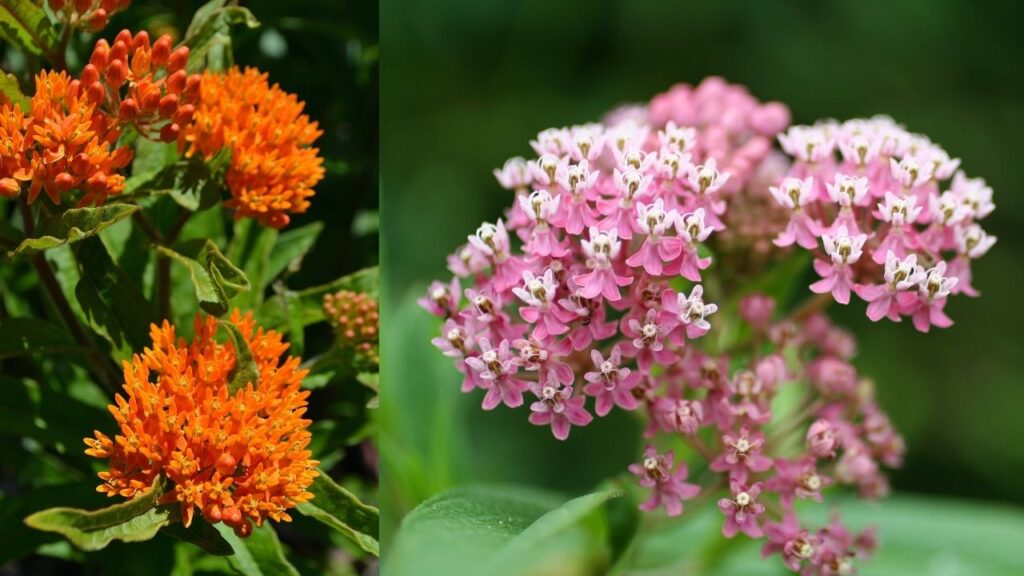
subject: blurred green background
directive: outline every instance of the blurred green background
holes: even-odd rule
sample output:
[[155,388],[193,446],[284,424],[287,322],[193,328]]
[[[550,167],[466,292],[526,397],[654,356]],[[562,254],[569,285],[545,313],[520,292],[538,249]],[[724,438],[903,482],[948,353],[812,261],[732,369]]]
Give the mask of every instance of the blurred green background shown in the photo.
[[[326,173],[306,214],[292,217],[291,230],[320,220],[325,227],[300,269],[288,278],[288,287],[295,290],[322,284],[378,262],[378,7],[376,1],[338,0],[306,0],[291,3],[274,0],[243,0],[262,25],[253,31],[238,25],[231,30],[236,64],[255,67],[269,73],[270,81],[305,101],[305,111],[325,132],[316,144],[325,160]],[[16,551],[24,508],[91,501],[96,506],[110,504],[94,491],[93,461],[81,454],[80,438],[99,421],[108,421],[102,408],[91,408],[88,413],[55,415],[54,419],[71,419],[67,429],[72,439],[55,454],[52,446],[42,446],[17,434],[17,426],[0,426],[0,574],[167,574],[175,564],[173,540],[164,536],[139,544],[114,543],[102,552],[86,555],[68,549],[67,543],[53,543],[45,554],[5,563]],[[376,482],[376,458],[373,450],[344,444],[363,425],[367,391],[353,381],[350,386],[330,386],[314,392],[308,414],[314,421],[314,437],[331,475],[371,500]],[[203,0],[133,0],[130,7],[112,18],[110,24],[95,37],[72,42],[70,64],[76,70],[98,36],[112,39],[121,28],[149,30],[152,39],[167,32],[178,43]],[[334,548],[328,530],[298,514],[294,523],[279,526],[281,539],[288,545],[289,559],[305,574],[346,573],[344,553]],[[306,330],[305,345],[310,355],[333,346],[334,334],[329,324],[319,323]],[[0,41],[0,68],[18,73],[30,65],[19,53]],[[15,360],[0,362],[0,375],[18,377],[25,366]],[[191,568],[197,573],[230,571],[223,561]],[[35,285],[25,291],[41,302],[46,298]],[[81,565],[54,560],[54,556],[80,559]],[[4,419],[21,416],[6,410],[6,404],[0,408]],[[36,534],[41,543],[57,540]],[[79,470],[63,462],[72,461]]]
[[861,303],[829,314],[856,333],[861,349],[855,365],[877,380],[880,400],[906,438],[910,450],[904,468],[891,474],[895,490],[988,500],[1017,510],[1024,501],[1018,482],[1024,474],[1024,380],[1018,371],[1024,322],[1019,284],[1024,262],[1024,208],[1017,171],[1024,146],[1021,58],[1024,53],[1024,3],[940,0],[835,2],[685,2],[678,0],[555,2],[548,1],[384,0],[381,15],[383,55],[381,142],[384,288],[384,394],[382,400],[382,487],[385,545],[401,517],[420,501],[452,485],[484,481],[523,482],[579,494],[622,469],[638,450],[637,425],[626,418],[606,418],[558,444],[547,431],[528,425],[524,412],[481,412],[477,395],[460,395],[455,370],[429,344],[439,325],[411,303],[433,278],[449,278],[444,258],[483,222],[496,220],[512,197],[497,186],[490,172],[512,155],[531,155],[527,141],[542,129],[594,120],[619,103],[644,100],[678,82],[696,83],[709,74],[747,85],[757,98],[789,103],[796,124],[885,113],[944,146],[971,176],[983,176],[995,190],[996,212],[983,223],[1000,241],[974,268],[982,298],[955,297],[947,310],[957,323],[952,329],[919,335],[908,322],[870,324]]

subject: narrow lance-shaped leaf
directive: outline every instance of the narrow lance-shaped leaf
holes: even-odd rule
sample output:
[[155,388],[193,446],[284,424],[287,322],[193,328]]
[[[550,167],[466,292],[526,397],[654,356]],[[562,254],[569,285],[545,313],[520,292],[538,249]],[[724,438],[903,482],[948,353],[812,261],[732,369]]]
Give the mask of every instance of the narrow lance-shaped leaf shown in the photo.
[[379,555],[379,510],[362,502],[353,494],[333,481],[322,469],[308,490],[315,495],[311,501],[300,504],[297,508],[300,513],[315,519],[336,530],[352,540],[364,550],[375,555]]
[[106,338],[116,349],[117,360],[124,359],[149,344],[148,326],[157,321],[155,310],[151,303],[147,301],[135,281],[113,260],[100,238],[90,238],[73,246],[79,266],[80,278],[75,288],[75,294],[90,326]]
[[[231,25],[242,24],[251,29],[259,26],[259,22],[247,8],[229,5],[226,0],[212,0],[197,11],[182,43],[190,47],[188,70],[194,72],[208,67],[215,70],[225,68],[226,60],[230,61],[230,52],[231,38],[229,34]],[[219,53],[223,53],[224,57],[214,57]]]
[[80,241],[93,236],[105,229],[127,218],[139,209],[138,206],[127,204],[113,204],[99,207],[70,209],[62,213],[44,218],[36,231],[36,235],[21,241],[15,249],[7,252],[6,258],[13,258],[23,253],[36,252]]
[[228,388],[231,395],[251,382],[254,388],[258,386],[260,375],[258,367],[248,344],[238,327],[231,322],[221,321],[220,325],[227,331],[236,352],[236,362],[229,377]]
[[30,318],[7,318],[0,320],[0,359],[37,353],[59,353],[64,354],[76,352],[75,344],[64,329],[45,320]]
[[261,527],[254,529],[250,536],[243,539],[235,535],[231,529],[222,524],[218,524],[216,528],[232,547],[234,554],[227,559],[232,567],[245,576],[299,576],[299,572],[285,558],[281,544],[275,532],[268,522]]
[[0,37],[4,38],[10,42],[17,45],[26,52],[35,56],[55,57],[58,42],[55,31],[44,10],[38,3],[34,3],[30,0],[3,0],[0,4]]
[[230,543],[226,541],[219,531],[212,525],[200,516],[196,516],[187,528],[180,522],[174,522],[160,529],[163,533],[176,539],[196,545],[211,554],[219,556],[231,555],[234,551]]
[[0,95],[4,96],[10,102],[20,107],[25,112],[29,111],[30,100],[22,93],[17,78],[12,74],[0,71]]
[[44,510],[31,515],[24,522],[31,527],[39,530],[60,533],[76,546],[84,550],[91,551],[102,549],[115,539],[127,542],[135,542],[147,540],[153,537],[161,527],[171,522],[171,509],[164,507],[155,507],[164,490],[164,484],[162,476],[145,492],[127,501],[98,510],[90,511],[73,508],[60,507]]
[[185,266],[189,269],[198,302],[202,309],[214,316],[221,316],[230,309],[230,298],[241,291],[250,289],[250,283],[244,273],[222,254],[217,246],[210,240],[192,240],[179,245],[174,249],[158,247],[159,251]]
[[[344,290],[365,293],[375,297],[379,292],[379,272],[377,267],[370,267],[337,279],[327,284],[289,293],[298,297],[300,306],[282,307],[280,298],[271,298],[260,308],[259,317],[264,326],[277,329],[287,327],[297,322],[302,326],[306,326],[324,320],[323,299],[325,295]],[[301,314],[301,318],[295,319],[296,310]]]

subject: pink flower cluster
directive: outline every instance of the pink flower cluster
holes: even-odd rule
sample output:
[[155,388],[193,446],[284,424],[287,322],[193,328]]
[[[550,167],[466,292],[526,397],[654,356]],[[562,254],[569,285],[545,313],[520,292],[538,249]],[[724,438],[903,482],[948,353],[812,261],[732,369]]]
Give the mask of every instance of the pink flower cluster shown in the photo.
[[821,279],[810,286],[815,293],[830,293],[841,305],[849,303],[851,291],[868,303],[867,314],[873,322],[885,318],[896,321],[907,315],[919,331],[928,332],[931,326],[946,328],[953,322],[943,311],[949,295],[963,293],[974,297],[978,294],[971,284],[971,261],[984,255],[997,240],[982,229],[979,222],[993,211],[992,190],[982,179],[970,179],[959,168],[960,161],[924,136],[910,133],[886,117],[792,127],[778,138],[784,150],[795,159],[787,178],[769,190],[779,204],[792,212],[787,227],[774,241],[779,246],[797,245],[818,253],[814,266]]
[[[684,501],[719,495],[724,535],[765,539],[764,554],[779,554],[788,568],[810,575],[849,574],[851,559],[869,554],[875,543],[870,531],[855,536],[836,521],[815,531],[801,524],[793,509],[797,500],[819,501],[831,485],[847,485],[869,498],[884,496],[889,488],[881,468],[900,465],[904,444],[850,361],[856,350],[852,335],[832,325],[817,307],[828,302],[820,297],[785,315],[767,294],[733,297],[725,318],[704,288],[723,284],[710,266],[726,223],[749,221],[750,214],[735,220],[726,212],[752,198],[774,198],[790,212],[776,243],[825,250],[814,266],[823,278],[811,288],[845,303],[851,291],[870,301],[869,316],[913,316],[916,325],[943,324],[942,305],[952,291],[973,292],[963,274],[969,262],[994,242],[973,223],[991,211],[991,191],[980,182],[956,176],[950,190],[940,193],[938,184],[957,168],[937,147],[883,119],[789,129],[785,105],[760,103],[742,88],[711,78],[695,88],[680,84],[643,107],[625,107],[610,114],[603,123],[544,130],[531,142],[536,159],[512,158],[494,176],[516,197],[502,220],[482,224],[448,260],[452,281],[432,283],[420,305],[444,320],[434,344],[456,363],[464,392],[483,390],[483,409],[528,407],[530,423],[549,427],[558,440],[616,409],[645,414],[649,444],[641,461],[629,468],[650,495],[640,508],[682,514]],[[781,410],[780,391],[803,389],[804,399]],[[715,321],[745,336],[705,338]],[[790,167],[772,146],[775,136],[796,159]],[[705,470],[700,483],[690,481],[689,465]],[[744,246],[741,225],[727,245]],[[948,263],[938,258],[946,250],[959,250]],[[934,206],[928,217],[921,217],[919,206]],[[882,197],[876,211],[868,199]],[[885,279],[872,285],[872,273]]]

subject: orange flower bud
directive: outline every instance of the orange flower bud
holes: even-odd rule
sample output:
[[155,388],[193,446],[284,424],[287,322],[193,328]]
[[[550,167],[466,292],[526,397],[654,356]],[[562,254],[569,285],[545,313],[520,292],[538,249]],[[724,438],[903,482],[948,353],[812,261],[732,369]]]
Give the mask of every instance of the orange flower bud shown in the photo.
[[173,51],[168,59],[167,68],[172,73],[184,69],[187,63],[189,54],[189,48],[186,46],[181,46]]
[[98,31],[104,28],[107,24],[109,19],[107,11],[102,9],[97,9],[89,18],[89,28],[93,31]]
[[169,35],[162,35],[153,45],[151,55],[151,60],[154,66],[158,67],[163,66],[166,64],[170,55],[172,47],[172,42]]
[[128,98],[121,102],[118,113],[118,118],[124,122],[130,122],[138,116],[139,107],[136,101],[130,98]]
[[128,70],[123,60],[117,59],[113,59],[107,67],[105,73],[105,78],[107,82],[112,88],[117,89],[121,87],[125,82],[127,80]]
[[177,110],[178,104],[178,96],[174,94],[168,94],[161,99],[159,105],[159,113],[162,118],[171,118]]
[[180,133],[180,126],[173,123],[169,123],[160,130],[160,139],[164,142],[171,142],[177,139]]
[[169,76],[166,81],[167,92],[173,94],[181,94],[187,85],[187,73],[183,70],[178,70]]

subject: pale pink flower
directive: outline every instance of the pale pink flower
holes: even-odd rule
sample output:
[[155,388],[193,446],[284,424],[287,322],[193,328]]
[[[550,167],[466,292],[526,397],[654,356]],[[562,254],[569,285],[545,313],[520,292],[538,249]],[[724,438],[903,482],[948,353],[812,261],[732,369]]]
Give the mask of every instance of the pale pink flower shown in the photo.
[[854,287],[850,265],[857,262],[862,254],[862,249],[867,237],[864,233],[850,237],[845,226],[841,226],[834,237],[828,234],[823,234],[822,239],[825,250],[832,260],[831,265],[822,260],[814,260],[814,269],[823,278],[809,286],[814,293],[826,293],[831,292],[835,300],[842,304],[848,304],[851,291]]
[[548,376],[544,384],[532,384],[532,390],[539,399],[530,405],[531,412],[529,420],[534,425],[550,425],[554,436],[561,441],[568,438],[572,426],[585,426],[592,421],[592,417],[584,407],[585,399],[581,396],[573,396],[573,387],[563,385],[552,371]]
[[762,483],[756,482],[750,486],[735,480],[730,482],[730,488],[731,498],[721,498],[718,503],[719,508],[726,518],[722,531],[723,535],[727,538],[732,538],[740,531],[752,538],[761,538],[763,534],[758,518],[765,510],[765,506],[756,501],[762,490]]
[[605,416],[610,412],[612,407],[616,405],[626,410],[633,410],[637,408],[637,401],[631,390],[639,383],[640,376],[627,367],[620,367],[621,361],[621,353],[618,346],[615,346],[606,360],[598,350],[591,350],[591,358],[596,370],[583,375],[588,384],[583,388],[583,392],[596,398],[595,411],[598,416]]
[[700,491],[700,487],[686,482],[688,475],[688,468],[682,460],[673,472],[674,456],[672,451],[660,455],[652,445],[645,449],[643,461],[639,464],[630,464],[629,471],[638,477],[638,484],[643,487],[652,489],[651,497],[640,505],[641,510],[650,511],[660,506],[664,508],[668,516],[678,516],[684,511],[683,501],[696,497]]

